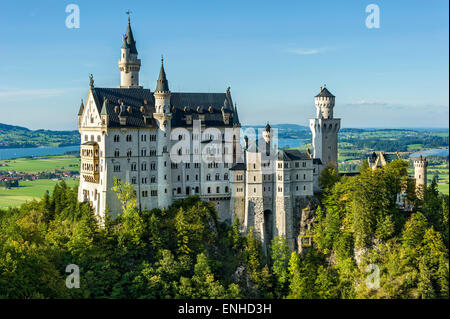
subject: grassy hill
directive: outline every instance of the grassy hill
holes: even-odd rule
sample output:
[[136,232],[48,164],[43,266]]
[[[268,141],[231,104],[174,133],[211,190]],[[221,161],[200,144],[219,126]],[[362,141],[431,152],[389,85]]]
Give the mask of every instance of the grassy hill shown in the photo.
[[78,131],[55,131],[38,129],[40,130],[31,130],[25,127],[9,125],[0,123],[0,148],[25,148],[30,147],[51,146],[55,147],[72,145],[76,145],[80,143],[80,139]]

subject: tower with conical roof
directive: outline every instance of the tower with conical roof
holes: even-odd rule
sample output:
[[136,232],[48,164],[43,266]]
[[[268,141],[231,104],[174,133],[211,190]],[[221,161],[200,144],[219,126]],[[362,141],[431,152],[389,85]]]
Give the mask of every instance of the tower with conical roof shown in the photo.
[[158,160],[158,207],[168,207],[172,202],[171,168],[170,153],[171,120],[172,116],[170,106],[170,98],[171,94],[165,72],[163,58],[161,58],[161,65],[159,77],[157,81],[157,85],[154,93],[155,105],[155,111],[154,115],[158,128],[157,138],[158,138],[157,152]]
[[333,118],[333,111],[335,103],[335,96],[325,87],[321,87],[319,94],[315,95],[316,118],[310,120],[310,127],[312,135],[313,158],[320,159],[324,166],[331,166],[337,168],[338,152],[338,133],[340,129],[340,118]]
[[118,63],[121,75],[120,88],[143,88],[139,84],[139,73],[141,64],[141,60],[138,57],[138,53],[136,47],[136,42],[134,39],[130,23],[130,18],[128,18],[128,26],[125,35],[123,35],[123,43],[121,49],[121,56]]

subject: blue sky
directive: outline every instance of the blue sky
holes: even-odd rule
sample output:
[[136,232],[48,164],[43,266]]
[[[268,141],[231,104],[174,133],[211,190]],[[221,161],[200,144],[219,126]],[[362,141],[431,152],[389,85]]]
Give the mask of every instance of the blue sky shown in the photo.
[[[126,9],[132,10],[132,26],[142,64],[140,75],[141,85],[154,90],[159,71],[160,57],[164,53],[166,70],[171,91],[200,92],[223,92],[230,85],[233,98],[237,103],[242,124],[289,123],[305,125],[315,113],[313,97],[324,83],[336,97],[335,117],[342,117],[342,127],[448,127],[449,101],[449,42],[448,1],[324,1],[289,1],[217,0],[99,1],[32,1],[2,0],[0,4],[0,61],[0,123],[20,125],[35,129],[76,129],[79,101],[87,95],[89,73],[93,73],[96,87],[114,87],[119,85],[118,59],[120,54],[121,38],[127,25]],[[80,29],[68,29],[65,25],[67,14],[64,9],[72,2],[80,7]],[[380,29],[368,29],[365,24],[367,14],[364,9],[372,2],[380,7]]]

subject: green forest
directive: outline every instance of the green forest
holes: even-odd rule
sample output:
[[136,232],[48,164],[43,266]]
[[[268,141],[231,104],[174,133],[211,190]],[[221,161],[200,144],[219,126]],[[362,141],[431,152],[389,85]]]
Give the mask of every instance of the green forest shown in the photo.
[[[0,211],[0,298],[296,298],[304,299],[357,298],[449,298],[448,276],[449,272],[448,249],[449,245],[448,196],[439,193],[434,182],[419,197],[409,186],[408,198],[414,205],[413,211],[406,212],[399,209],[395,203],[397,195],[407,179],[407,161],[397,160],[375,171],[361,166],[361,174],[353,177],[341,176],[331,168],[325,170],[319,179],[324,192],[320,196],[321,206],[317,209],[314,225],[310,230],[314,244],[301,255],[290,251],[285,238],[274,237],[266,255],[251,229],[242,236],[238,219],[230,226],[218,221],[214,207],[193,196],[176,202],[169,208],[138,212],[131,184],[116,183],[113,188],[122,204],[123,213],[115,219],[106,218],[103,228],[98,225],[88,204],[77,202],[76,189],[69,188],[63,181],[56,185],[51,195],[45,194],[40,201],[27,202],[19,207]],[[70,264],[78,265],[80,270],[80,288],[66,288],[66,267]]]

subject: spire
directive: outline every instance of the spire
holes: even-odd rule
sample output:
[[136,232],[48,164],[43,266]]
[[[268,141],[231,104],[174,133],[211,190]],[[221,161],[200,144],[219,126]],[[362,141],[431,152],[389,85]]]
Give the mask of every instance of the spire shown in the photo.
[[162,55],[161,58],[161,67],[159,77],[157,81],[157,86],[155,92],[169,92],[169,88],[168,83],[165,72],[163,62],[164,60]]
[[238,114],[237,108],[237,104],[235,102],[235,104],[233,112],[233,124],[240,124]]
[[84,106],[83,99],[81,99],[81,104],[79,110],[78,115],[82,115],[83,114]]
[[122,48],[128,48],[130,49],[130,53],[137,54],[138,54],[136,47],[136,42],[134,39],[131,27],[130,20],[130,11],[125,12],[128,14],[128,24],[127,28],[126,33],[123,37],[123,43]]
[[265,129],[268,133],[269,131],[270,133],[271,127],[269,123],[268,121],[265,127]]

